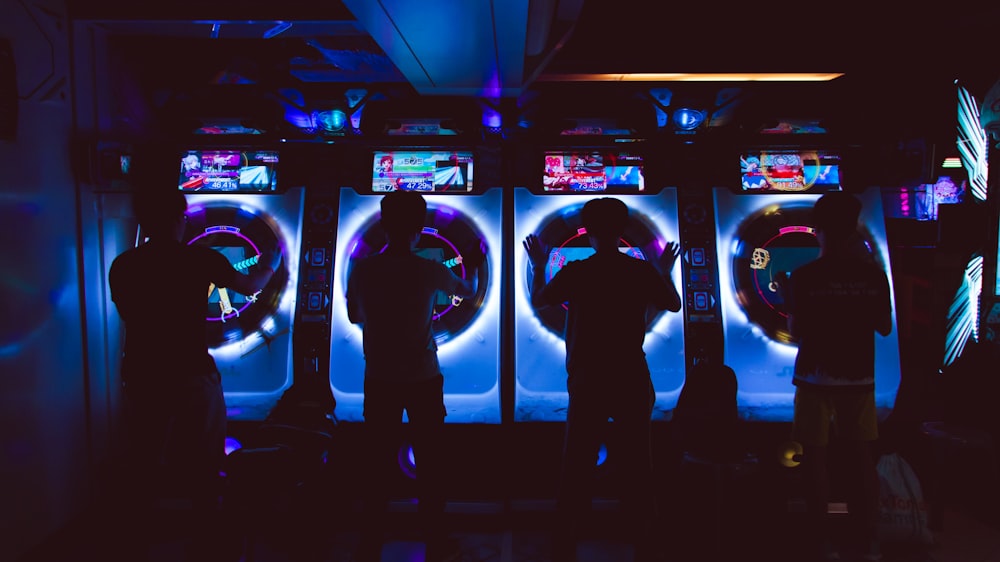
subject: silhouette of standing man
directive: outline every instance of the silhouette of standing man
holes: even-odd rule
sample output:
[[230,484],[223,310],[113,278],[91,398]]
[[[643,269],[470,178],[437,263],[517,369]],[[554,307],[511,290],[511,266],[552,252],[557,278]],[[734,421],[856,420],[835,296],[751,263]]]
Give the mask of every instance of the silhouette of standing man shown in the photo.
[[830,492],[828,447],[832,427],[843,446],[843,458],[850,510],[856,526],[864,560],[876,561],[881,559],[877,537],[879,482],[870,443],[879,438],[874,394],[875,382],[875,334],[888,335],[893,327],[888,275],[873,259],[858,231],[858,221],[862,204],[854,195],[844,192],[830,192],[818,199],[813,208],[813,219],[820,248],[820,257],[794,270],[781,292],[786,296],[789,331],[798,342],[793,381],[795,388],[793,438],[803,445],[803,467],[807,474],[806,496],[811,536],[807,538],[820,560],[838,560],[839,554],[832,544],[826,519]]
[[388,488],[403,432],[402,416],[405,410],[413,435],[413,453],[417,462],[418,508],[426,546],[426,560],[436,562],[456,559],[461,554],[455,541],[448,540],[442,525],[445,502],[441,481],[443,444],[439,441],[446,413],[443,397],[443,383],[432,326],[434,305],[440,292],[461,297],[473,297],[478,289],[478,257],[465,263],[471,278],[463,280],[442,263],[421,257],[414,252],[426,219],[427,206],[422,194],[410,191],[392,191],[381,199],[381,223],[388,239],[384,252],[356,260],[349,275],[346,298],[350,322],[362,325],[365,362],[363,415],[368,432],[369,492],[359,557],[363,561],[379,561],[383,539],[383,521],[388,504]]
[[532,266],[531,302],[534,307],[568,305],[565,339],[569,397],[561,483],[556,505],[560,519],[554,553],[557,560],[575,560],[576,534],[581,515],[589,512],[592,499],[589,486],[598,455],[600,431],[611,417],[619,437],[617,454],[622,465],[622,508],[631,518],[637,560],[651,560],[654,548],[652,528],[658,514],[653,487],[650,437],[652,408],[655,396],[643,347],[649,310],[679,312],[682,303],[670,275],[680,251],[676,242],[668,242],[656,265],[621,253],[618,246],[629,220],[629,208],[618,198],[599,198],[588,201],[582,208],[581,219],[595,253],[586,259],[569,262],[546,284],[544,271],[550,250],[532,233],[523,242]]
[[108,275],[111,297],[124,324],[125,338],[121,369],[125,397],[128,443],[126,465],[128,469],[124,501],[124,537],[134,542],[125,548],[140,549],[130,555],[142,559],[149,555],[151,524],[158,487],[173,482],[192,500],[195,538],[188,555],[190,560],[221,560],[208,551],[211,534],[218,534],[218,511],[226,432],[226,413],[220,375],[206,341],[206,299],[210,283],[252,296],[269,282],[281,253],[269,251],[244,273],[237,271],[221,253],[207,247],[182,243],[188,205],[183,192],[144,186],[133,194],[133,211],[148,240],[135,248],[127,250],[114,259]]

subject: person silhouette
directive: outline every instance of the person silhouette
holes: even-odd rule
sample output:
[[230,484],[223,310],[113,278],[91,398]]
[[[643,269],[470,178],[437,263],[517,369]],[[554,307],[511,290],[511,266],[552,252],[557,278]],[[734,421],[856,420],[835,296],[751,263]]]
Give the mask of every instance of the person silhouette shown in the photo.
[[875,382],[875,334],[888,335],[892,328],[892,309],[887,275],[867,251],[857,228],[862,204],[858,198],[848,192],[829,192],[819,198],[813,206],[813,220],[820,247],[818,258],[795,269],[787,279],[781,279],[782,293],[785,297],[789,332],[798,345],[793,377],[795,388],[792,438],[803,446],[802,465],[806,473],[806,499],[809,528],[807,542],[820,560],[839,560],[839,553],[832,542],[827,515],[830,492],[829,443],[833,428],[842,447],[842,459],[837,465],[844,470],[845,490],[863,561],[881,560],[877,531],[879,512],[879,482],[871,445],[878,437],[878,422],[874,396]]
[[126,453],[126,482],[120,504],[126,537],[132,538],[133,555],[140,559],[148,555],[153,507],[162,487],[173,487],[192,502],[195,537],[189,549],[188,560],[221,559],[211,551],[222,491],[220,473],[225,458],[226,412],[220,374],[206,341],[206,294],[211,284],[251,296],[268,284],[280,259],[279,247],[263,252],[245,274],[235,269],[226,257],[211,248],[182,243],[188,204],[182,191],[147,184],[133,192],[133,212],[148,240],[116,256],[108,272],[110,295],[124,324],[124,346],[120,369],[124,395],[127,442]]
[[565,333],[567,388],[569,395],[560,484],[557,494],[558,521],[553,553],[557,560],[574,560],[579,523],[591,506],[592,497],[589,487],[600,445],[600,434],[608,420],[613,418],[621,467],[622,509],[631,519],[637,561],[652,559],[656,545],[652,528],[659,514],[652,485],[651,418],[655,396],[643,347],[650,311],[680,311],[681,300],[670,274],[680,252],[678,243],[668,242],[655,263],[622,254],[618,246],[629,221],[629,209],[620,199],[605,197],[589,200],[581,210],[581,220],[595,253],[585,259],[569,262],[546,283],[544,271],[551,251],[536,234],[527,235],[523,243],[532,268],[531,303],[536,307],[568,305]]
[[381,253],[357,259],[352,266],[348,279],[346,296],[349,320],[362,327],[365,363],[363,416],[367,434],[365,456],[368,462],[367,492],[361,541],[357,557],[364,561],[379,561],[384,539],[384,521],[389,499],[389,487],[404,429],[401,417],[405,411],[412,434],[414,458],[417,464],[418,511],[426,548],[426,560],[438,562],[455,559],[460,553],[457,542],[449,539],[443,527],[445,500],[443,489],[443,445],[441,435],[446,414],[443,392],[444,377],[441,373],[433,330],[433,309],[439,293],[466,298],[477,294],[480,255],[464,255],[468,278],[463,279],[442,263],[419,256],[415,252],[426,219],[427,205],[422,195],[412,191],[393,191],[382,197],[380,222],[387,236],[387,245]]

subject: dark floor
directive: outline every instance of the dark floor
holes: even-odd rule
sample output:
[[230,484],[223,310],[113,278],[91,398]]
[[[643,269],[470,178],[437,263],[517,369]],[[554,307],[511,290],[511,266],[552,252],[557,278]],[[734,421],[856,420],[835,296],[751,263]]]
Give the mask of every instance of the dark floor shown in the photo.
[[[664,561],[768,560],[778,562],[805,562],[809,560],[795,535],[802,518],[793,507],[784,513],[775,513],[765,508],[748,504],[726,510],[727,518],[720,523],[706,501],[700,508],[686,509],[668,505],[662,530]],[[356,510],[339,508],[322,511],[273,504],[259,512],[243,513],[252,522],[244,526],[243,562],[351,562],[358,539]],[[456,502],[449,504],[449,526],[462,548],[461,562],[543,562],[549,560],[549,532],[555,507],[550,500],[520,500],[507,503],[487,502]],[[962,505],[948,506],[938,531],[933,531],[933,544],[886,543],[883,547],[886,562],[1000,562],[1000,526],[997,521],[975,515]],[[104,553],[108,542],[116,539],[115,532],[93,516],[45,544],[20,562],[74,562],[109,559]],[[617,502],[596,499],[590,525],[583,530],[578,552],[579,562],[632,560],[632,552],[618,523]],[[386,562],[423,562],[423,545],[412,531],[416,516],[413,502],[397,501],[386,521],[388,539],[381,559]],[[153,562],[181,561],[186,543],[185,513],[182,505],[164,505]],[[850,544],[841,543],[842,560],[852,561]]]
[[[751,467],[732,471],[721,489],[712,466],[668,456],[656,465],[663,470],[652,493],[660,499],[663,560],[672,562],[729,561],[810,562],[802,537],[801,470],[767,458],[775,447],[765,445],[738,465]],[[322,462],[320,471],[313,455],[286,457],[282,449],[262,449],[271,453],[241,455],[252,464],[230,464],[227,499],[231,515],[220,522],[220,529],[231,523],[239,539],[230,541],[246,562],[352,562],[359,535],[359,499],[368,481],[366,473],[350,462]],[[475,460],[472,444],[491,440],[457,436],[463,455],[474,459],[453,467],[446,526],[462,548],[461,562],[544,562],[549,560],[549,541],[556,517],[551,493],[558,483],[545,447],[535,450],[522,445],[516,454]],[[1000,562],[1000,476],[981,451],[937,450],[916,439],[911,442],[897,438],[893,440],[924,483],[923,494],[929,505],[930,521],[923,527],[927,541],[883,541],[884,562]],[[97,508],[17,562],[120,561],[107,555],[108,547],[123,537]],[[597,499],[580,538],[578,561],[631,562],[632,554],[616,500]],[[381,559],[386,562],[423,562],[423,546],[413,531],[418,520],[413,499],[395,500],[385,522],[387,542]],[[153,562],[181,561],[191,522],[182,502],[166,503],[154,525],[157,538]],[[856,559],[856,546],[846,540],[848,514],[833,514],[836,543],[845,562]],[[610,460],[595,476],[595,497],[614,498],[612,484],[620,481]],[[385,484],[395,498],[412,498],[413,482],[400,474],[398,482]],[[288,466],[314,467],[291,475]],[[305,459],[306,465],[288,464],[292,459]],[[834,512],[844,511],[844,506],[831,504]],[[761,441],[770,444],[781,442],[770,438]],[[504,464],[499,457],[517,461]]]

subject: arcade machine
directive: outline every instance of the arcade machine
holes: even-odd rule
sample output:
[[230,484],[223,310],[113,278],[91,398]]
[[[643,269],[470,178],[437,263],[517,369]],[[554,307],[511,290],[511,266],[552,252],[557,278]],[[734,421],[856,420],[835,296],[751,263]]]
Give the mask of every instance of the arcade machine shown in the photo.
[[298,262],[301,240],[304,192],[302,188],[284,185],[279,170],[281,155],[278,150],[244,147],[185,149],[178,157],[179,178],[177,187],[186,194],[189,206],[184,241],[212,247],[227,257],[236,269],[244,269],[256,263],[264,250],[277,248],[281,254],[281,262],[273,265],[276,274],[264,289],[254,295],[243,295],[226,288],[206,287],[206,338],[221,373],[229,420],[238,421],[263,421],[292,383],[292,337],[298,282]]
[[500,424],[500,278],[503,194],[500,188],[476,181],[475,150],[450,147],[386,147],[367,151],[363,157],[369,171],[363,185],[340,188],[337,244],[332,283],[332,330],[330,346],[330,384],[337,403],[336,416],[341,422],[363,422],[364,361],[361,326],[350,323],[346,309],[346,284],[354,260],[383,251],[386,241],[379,219],[379,206],[383,194],[395,190],[419,190],[428,202],[427,221],[417,245],[419,255],[447,264],[456,275],[464,278],[472,274],[463,263],[465,254],[482,251],[486,257],[478,272],[478,292],[472,299],[440,294],[434,309],[433,326],[444,383],[448,424]]
[[[494,148],[466,132],[479,133],[481,112],[474,99],[436,99],[415,101],[395,99],[375,100],[367,105],[360,125],[367,137],[363,145],[354,146],[340,178],[336,243],[330,297],[332,302],[329,387],[335,399],[339,442],[348,460],[337,468],[344,470],[364,469],[353,452],[365,437],[363,412],[364,364],[361,326],[350,323],[346,309],[346,284],[355,260],[384,250],[386,239],[380,221],[380,199],[393,190],[418,190],[428,203],[426,222],[416,247],[421,256],[446,264],[458,276],[467,278],[474,272],[465,266],[466,255],[484,256],[478,270],[478,293],[469,299],[439,293],[434,308],[432,324],[444,386],[446,440],[454,445],[448,478],[451,496],[471,497],[497,493],[495,484],[500,472],[495,459],[501,425],[501,316],[505,198],[498,179],[499,167]],[[398,470],[395,480],[384,483],[396,498],[413,498],[418,470],[409,437],[404,434],[398,446]],[[400,503],[404,510],[413,503]],[[407,280],[400,279],[401,291]]]
[[[738,380],[738,404],[741,417],[747,420],[771,422],[790,422],[792,418],[794,390],[792,375],[797,348],[788,332],[784,304],[773,281],[778,272],[787,273],[818,256],[819,248],[810,218],[811,207],[824,191],[842,190],[842,155],[837,150],[770,146],[744,150],[732,164],[734,182],[740,178],[739,188],[716,187],[714,191],[716,247],[724,361],[735,370]],[[894,314],[892,331],[888,336],[876,338],[876,403],[880,419],[885,419],[892,410],[900,383],[900,351]],[[856,193],[864,204],[859,228],[867,250],[892,279],[880,190],[875,187]]]
[[[608,196],[618,197],[630,207],[630,221],[620,247],[622,252],[641,259],[658,259],[667,241],[678,241],[676,192],[673,187],[649,186],[644,175],[642,152],[589,147],[549,148],[538,154],[537,178],[533,185],[514,189],[514,238],[518,245],[515,250],[514,313],[515,377],[514,418],[516,422],[556,422],[565,420],[567,403],[564,332],[566,317],[565,308],[550,307],[536,311],[530,303],[530,275],[528,259],[519,242],[533,232],[551,249],[549,262],[543,273],[549,280],[567,262],[585,258],[593,253],[580,218],[580,211],[587,200]],[[650,320],[644,347],[656,392],[653,420],[665,420],[676,404],[684,379],[684,325],[680,314],[662,313]],[[676,268],[673,281],[680,287],[680,269]]]

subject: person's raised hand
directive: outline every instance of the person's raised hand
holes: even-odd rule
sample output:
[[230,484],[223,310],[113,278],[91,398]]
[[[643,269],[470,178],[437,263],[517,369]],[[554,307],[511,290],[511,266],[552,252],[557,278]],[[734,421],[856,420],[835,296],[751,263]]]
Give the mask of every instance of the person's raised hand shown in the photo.
[[528,254],[529,260],[533,268],[544,268],[548,259],[549,253],[549,248],[534,234],[529,234],[523,242],[523,246]]
[[669,275],[671,272],[676,261],[680,254],[680,244],[674,241],[668,241],[665,245],[658,261],[658,267],[662,275]]

